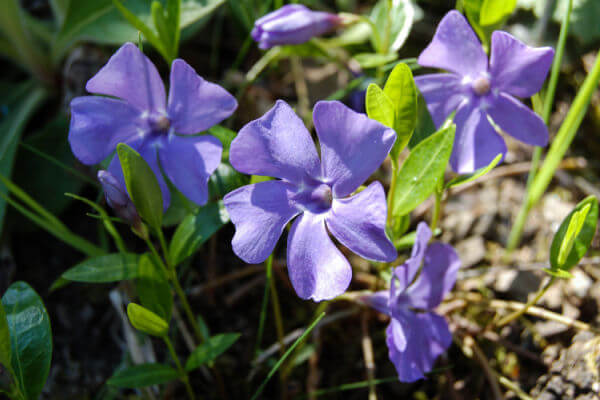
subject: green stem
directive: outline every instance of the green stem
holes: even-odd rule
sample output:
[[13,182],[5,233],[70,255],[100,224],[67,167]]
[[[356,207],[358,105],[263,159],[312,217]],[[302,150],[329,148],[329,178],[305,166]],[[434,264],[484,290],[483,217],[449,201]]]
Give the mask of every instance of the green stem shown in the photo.
[[532,300],[525,304],[523,308],[517,311],[510,314],[499,321],[496,325],[497,329],[511,322],[516,319],[525,314],[530,307],[535,305],[543,296],[555,281],[556,277],[551,277],[547,284],[543,286],[539,289],[537,294]]
[[394,196],[397,184],[398,166],[398,161],[393,159],[393,156],[391,160],[392,166],[392,175],[388,194],[387,203],[387,225],[391,232],[393,226],[393,220]]
[[170,354],[176,365],[177,369],[181,376],[180,380],[181,379],[185,386],[190,399],[195,400],[195,395],[193,390],[190,384],[188,374],[183,368],[176,353],[172,344],[168,336],[164,336],[163,339],[167,347]]
[[258,356],[264,330],[264,325],[266,318],[267,308],[269,300],[270,286],[270,281],[272,278],[272,253],[266,261],[266,280],[264,293],[261,308],[261,312],[259,318],[259,324],[257,332],[257,336],[255,348],[255,354]]
[[195,321],[194,316],[189,303],[185,294],[180,285],[174,270],[172,276],[172,281],[173,285],[182,305],[187,318],[189,323],[192,327],[197,340],[200,342],[204,342],[206,339]]
[[431,231],[435,233],[438,224],[441,217],[442,207],[442,205],[443,191],[436,189],[434,194],[435,198],[435,202],[433,212],[432,219],[430,225],[430,227]]
[[[273,255],[271,254],[267,261],[267,273],[269,277],[268,282],[271,294],[273,311],[275,319],[276,330],[279,347],[279,351],[281,358],[285,353],[285,341],[284,343],[285,334],[278,295],[274,280],[272,276],[272,271]],[[283,370],[279,374],[281,386],[281,394],[282,399],[287,398],[287,389],[286,376]]]

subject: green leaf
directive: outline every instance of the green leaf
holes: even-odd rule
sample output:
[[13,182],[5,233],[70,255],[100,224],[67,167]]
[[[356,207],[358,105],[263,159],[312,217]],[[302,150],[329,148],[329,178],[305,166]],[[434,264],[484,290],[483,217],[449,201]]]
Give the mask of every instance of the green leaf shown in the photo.
[[355,59],[363,69],[375,68],[392,62],[397,59],[397,54],[393,53],[389,54],[371,53],[362,53],[355,55]]
[[447,189],[465,184],[473,181],[477,179],[486,174],[494,168],[499,164],[502,158],[502,154],[499,154],[486,166],[478,169],[470,174],[463,174],[456,177],[452,179],[446,183],[445,188]]
[[598,200],[593,196],[589,196],[578,204],[572,212],[564,219],[554,237],[551,245],[550,256],[551,270],[555,272],[559,270],[568,271],[580,261],[588,250],[591,244],[595,234],[598,218]]
[[130,367],[116,372],[107,382],[108,385],[123,388],[128,388],[132,389],[167,383],[175,380],[179,378],[178,372],[170,366],[156,363],[149,363],[147,364],[142,364]]
[[2,298],[2,303],[5,311],[10,334],[11,350],[11,363],[14,376],[20,390],[28,400],[38,399],[46,382],[50,368],[52,353],[52,336],[49,317],[42,301],[38,294],[25,282],[19,281],[11,285]]
[[137,278],[138,274],[139,255],[130,253],[128,254],[115,253],[106,255],[90,258],[63,273],[60,277],[71,281],[93,283],[104,283],[115,282]]
[[231,144],[233,140],[236,136],[236,132],[229,129],[220,125],[216,125],[208,129],[208,133],[214,136],[219,139],[223,146],[222,160],[229,160],[229,151]]
[[398,172],[397,181],[393,204],[393,216],[399,216],[406,215],[427,198],[436,188],[440,183],[449,160],[454,140],[455,128],[453,124],[450,128],[444,128],[421,142],[414,147]]
[[189,357],[186,363],[185,368],[188,372],[200,367],[202,365],[214,360],[223,353],[239,339],[240,335],[239,333],[229,333],[225,334],[221,334],[211,337],[205,342],[198,346]]
[[543,270],[549,275],[550,275],[556,278],[563,279],[569,279],[573,278],[573,275],[569,272],[565,270],[559,269],[557,270],[553,270],[549,268],[544,268]]
[[517,4],[517,0],[484,0],[480,12],[480,17],[479,21],[482,26],[492,26],[503,23],[513,12]]
[[196,252],[200,247],[204,243],[218,230],[227,223],[229,222],[229,217],[221,200],[217,203],[211,203],[199,209],[197,213],[187,216],[177,228],[171,241],[169,251],[171,259],[176,266]]
[[415,129],[413,134],[409,141],[408,147],[412,149],[423,140],[435,133],[437,130],[435,125],[430,114],[425,100],[422,94],[419,92],[417,100],[417,120]]
[[227,162],[222,162],[217,169],[209,179],[209,191],[211,199],[222,198],[226,194],[236,189],[249,183],[249,177],[238,172]]
[[3,306],[0,301],[0,365],[5,367],[8,371],[12,371],[11,360],[11,347],[10,334],[9,330],[7,317]]
[[138,278],[136,282],[137,291],[142,305],[158,315],[166,321],[170,321],[173,305],[173,299],[170,286],[164,270],[157,265],[152,259],[149,254],[145,254],[140,257],[139,261]]
[[375,83],[370,83],[366,92],[365,107],[367,115],[371,118],[391,128],[394,128],[395,116],[395,107],[388,95]]
[[401,151],[406,147],[410,140],[417,124],[418,106],[418,91],[415,84],[411,69],[404,63],[399,63],[394,68],[390,74],[384,88],[385,93],[394,105],[394,110],[395,114],[393,127],[396,131],[397,137],[396,141],[391,151],[391,157],[396,161]]
[[[380,49],[376,46],[378,40],[373,40],[374,45],[378,51],[384,51],[395,52],[399,50],[407,39],[414,21],[415,11],[415,7],[410,0],[380,0],[373,8],[370,18],[378,29],[381,38],[380,43],[385,47]],[[386,48],[383,38],[387,29],[389,29],[389,40]],[[388,20],[390,24],[387,28]]]
[[141,218],[147,222],[151,227],[158,231],[162,228],[163,206],[163,202],[162,195],[158,181],[151,168],[141,156],[137,152],[127,145],[120,142],[117,146],[117,151],[123,172],[127,190]]
[[168,333],[168,323],[158,315],[147,309],[135,303],[129,303],[127,310],[127,314],[130,321],[134,328],[152,336],[163,337]]

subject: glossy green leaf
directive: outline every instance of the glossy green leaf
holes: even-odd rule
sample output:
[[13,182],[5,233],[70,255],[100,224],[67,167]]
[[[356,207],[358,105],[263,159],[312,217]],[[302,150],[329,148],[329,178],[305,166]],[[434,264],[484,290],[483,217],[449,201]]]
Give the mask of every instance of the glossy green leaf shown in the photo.
[[390,74],[384,88],[385,93],[391,101],[394,106],[394,123],[393,127],[396,131],[397,137],[390,154],[393,159],[396,161],[400,153],[408,144],[414,132],[417,123],[418,107],[418,91],[415,84],[411,69],[404,63],[399,63],[394,68]]
[[366,92],[365,107],[367,115],[371,118],[391,128],[394,128],[395,114],[395,108],[393,102],[380,87],[376,83],[371,83],[368,87]]
[[551,270],[556,272],[558,270],[568,271],[580,261],[588,250],[591,244],[595,234],[598,218],[598,201],[595,196],[589,196],[577,205],[573,211],[564,219],[554,237],[552,243],[550,251],[550,256]]
[[127,314],[130,321],[134,328],[152,336],[163,337],[168,333],[168,323],[158,315],[142,306],[134,303],[129,303],[127,310]]
[[132,389],[167,383],[175,380],[179,378],[178,372],[173,368],[167,365],[155,363],[149,363],[147,364],[142,364],[130,367],[116,372],[107,382],[108,385],[115,386],[121,388],[128,388]]
[[2,302],[6,316],[10,334],[11,348],[11,364],[15,379],[20,390],[28,400],[38,399],[46,382],[50,368],[52,353],[52,336],[49,317],[42,301],[38,294],[25,282],[19,281],[11,285],[2,298]]
[[435,189],[440,183],[449,160],[454,140],[455,126],[450,127],[444,128],[421,142],[413,148],[398,173],[397,181],[393,204],[393,216],[399,216],[406,215],[424,201]]
[[484,0],[480,10],[480,24],[484,26],[490,26],[503,23],[503,21],[512,14],[517,4],[517,0]]
[[9,330],[7,317],[3,306],[0,301],[0,365],[5,367],[8,371],[12,371],[11,362],[11,349],[10,334]]
[[181,223],[176,230],[171,241],[169,251],[171,259],[175,265],[179,264],[198,250],[202,244],[208,240],[216,231],[229,222],[229,217],[221,200],[217,203],[211,203],[199,209],[197,213],[187,216]]
[[389,54],[373,53],[362,53],[355,55],[355,59],[363,69],[375,68],[392,62],[397,59],[397,54],[393,53]]
[[61,278],[76,282],[99,283],[104,283],[115,282],[137,278],[138,276],[139,255],[135,254],[128,254],[114,253],[88,259],[71,268],[62,274]]
[[211,337],[205,342],[198,346],[189,357],[184,368],[188,371],[191,371],[201,366],[214,360],[223,353],[239,339],[240,334],[236,333],[229,333],[225,334],[221,334]]
[[173,305],[173,298],[171,290],[165,271],[153,261],[149,254],[145,254],[140,257],[139,262],[138,277],[136,282],[136,286],[141,305],[158,315],[166,321],[170,321]]
[[117,146],[117,152],[122,168],[127,190],[141,218],[156,230],[160,230],[162,226],[163,208],[163,203],[162,194],[157,179],[149,165],[146,162],[137,152],[127,145],[120,142]]
[[413,134],[409,141],[408,147],[411,149],[413,148],[423,140],[435,133],[437,129],[428,110],[426,102],[423,96],[419,92],[417,100],[417,117],[416,126]]
[[473,181],[481,177],[489,172],[499,164],[502,159],[503,154],[499,154],[486,166],[478,169],[470,174],[463,174],[456,177],[447,182],[445,186],[447,189],[465,184]]
[[[410,0],[380,0],[373,8],[370,17],[378,31],[374,33],[379,35],[379,41],[373,39],[373,44],[378,51],[386,51],[395,52],[399,50],[405,42],[409,34],[414,21],[415,13],[415,7]],[[389,31],[389,38],[386,44],[385,40],[386,31]],[[377,49],[378,43],[382,48]],[[387,25],[389,21],[389,28]]]

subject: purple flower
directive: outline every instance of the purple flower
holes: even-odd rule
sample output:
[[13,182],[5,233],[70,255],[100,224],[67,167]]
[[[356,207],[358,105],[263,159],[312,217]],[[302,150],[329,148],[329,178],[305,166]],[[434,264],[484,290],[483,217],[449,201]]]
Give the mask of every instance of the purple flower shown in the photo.
[[279,9],[264,16],[256,21],[251,34],[254,40],[258,42],[261,49],[267,49],[277,45],[296,44],[300,44],[309,40],[313,37],[321,35],[333,29],[341,23],[341,18],[334,14],[323,12],[319,12],[313,11],[302,5],[296,4],[285,5]]
[[513,97],[530,97],[541,89],[553,59],[554,51],[551,47],[534,48],[527,46],[506,32],[496,31],[492,34],[490,63],[475,34],[464,17],[457,11],[451,11],[442,19],[430,44],[418,57],[419,65],[447,70],[451,73],[432,74],[416,77],[416,83],[426,101],[434,122],[439,127],[451,113],[455,111],[456,139],[450,162],[456,172],[469,173],[488,164],[499,154],[505,154],[507,150],[505,142],[489,121],[488,116],[504,132],[525,143],[537,146],[545,146],[548,142],[548,129],[539,116]]
[[134,205],[127,194],[126,190],[110,172],[103,170],[99,170],[97,176],[97,177],[101,184],[104,191],[106,200],[109,205],[121,219],[133,223],[137,223],[140,219],[140,218]]
[[[154,65],[133,43],[126,43],[113,55],[105,66],[87,83],[86,88],[89,92],[112,97],[89,96],[77,97],[71,103],[71,116],[69,140],[73,152],[80,161],[87,165],[97,164],[111,154],[120,142],[126,143],[139,152],[155,173],[161,188],[165,210],[170,202],[170,192],[160,170],[159,164],[173,184],[192,201],[200,205],[206,203],[208,195],[208,179],[220,163],[222,146],[218,139],[209,135],[197,135],[231,115],[237,106],[236,100],[222,87],[204,80],[185,61],[178,59],[172,62],[168,103],[166,98],[164,85]],[[125,188],[123,175],[118,157],[114,157],[108,169]]]
[[[382,291],[362,299],[370,306],[392,318],[386,330],[386,340],[389,351],[389,357],[395,366],[401,382],[412,382],[424,378],[424,374],[431,370],[437,357],[449,347],[452,337],[445,319],[431,311],[441,303],[445,294],[449,292],[454,285],[457,271],[460,266],[460,261],[455,251],[450,245],[439,243],[427,244],[432,235],[429,227],[423,222],[417,226],[417,234],[410,258],[402,265],[394,269],[389,291]],[[423,264],[420,274],[416,275]]]
[[320,143],[320,159],[309,132],[288,104],[280,100],[263,117],[247,124],[233,141],[230,150],[230,163],[242,173],[276,177],[280,179],[245,186],[225,195],[224,202],[236,230],[232,243],[233,251],[247,263],[261,263],[271,254],[287,223],[297,216],[288,236],[287,261],[290,280],[300,298],[318,301],[332,298],[344,292],[350,283],[352,272],[351,266],[329,237],[328,230],[341,243],[360,256],[377,261],[393,261],[397,256],[396,250],[385,234],[386,212],[386,199],[382,185],[376,181],[355,195],[349,197],[380,165],[389,153],[395,139],[394,131],[336,101],[321,101],[316,104],[313,111],[314,124]]

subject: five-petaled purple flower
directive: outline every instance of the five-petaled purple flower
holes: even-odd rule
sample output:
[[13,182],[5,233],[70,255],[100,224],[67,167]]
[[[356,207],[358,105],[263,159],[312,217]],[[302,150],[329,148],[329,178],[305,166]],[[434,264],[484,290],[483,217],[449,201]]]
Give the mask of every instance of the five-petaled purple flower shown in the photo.
[[532,96],[540,90],[553,60],[554,52],[550,47],[534,48],[527,46],[506,32],[500,31],[493,32],[491,42],[491,56],[489,61],[476,35],[464,17],[458,11],[451,11],[442,19],[430,44],[419,56],[418,63],[423,66],[440,68],[451,72],[447,73],[425,75],[416,78],[416,84],[424,96],[433,119],[438,128],[455,110],[456,138],[450,162],[455,172],[468,173],[487,165],[499,154],[505,154],[507,150],[505,142],[488,120],[488,116],[506,133],[527,144],[544,147],[548,142],[548,129],[540,117],[512,96],[523,98]]
[[[71,118],[69,140],[73,152],[80,161],[89,165],[98,163],[111,154],[120,142],[126,143],[139,152],[155,173],[161,188],[165,210],[170,202],[170,192],[160,170],[158,159],[169,180],[188,198],[199,205],[206,203],[208,195],[208,179],[220,163],[222,146],[218,139],[209,135],[193,136],[220,122],[231,115],[237,106],[236,100],[222,87],[204,80],[185,61],[178,59],[172,62],[168,102],[166,102],[165,88],[157,70],[148,58],[133,43],[126,43],[113,55],[105,66],[87,83],[86,88],[89,92],[112,97],[86,96],[75,98],[71,103]],[[125,188],[122,170],[118,157],[114,157],[108,169]]]
[[271,254],[287,223],[298,215],[289,232],[287,251],[288,272],[293,286],[300,297],[317,301],[333,298],[345,291],[349,285],[352,274],[351,266],[329,237],[328,231],[341,243],[360,256],[377,261],[393,261],[398,254],[385,233],[386,213],[386,199],[382,184],[374,182],[358,193],[348,198],[380,165],[388,154],[395,140],[394,131],[336,101],[320,101],[314,107],[313,118],[321,149],[321,161],[310,134],[301,121],[288,104],[281,100],[262,117],[247,124],[233,141],[230,150],[230,163],[242,173],[276,177],[280,179],[245,186],[225,195],[224,202],[236,230],[232,243],[233,251],[247,263],[261,263]]
[[[418,225],[415,243],[413,247],[411,257],[402,265],[393,270],[390,290],[377,292],[362,300],[380,312],[390,316],[391,320],[386,330],[386,340],[389,351],[389,357],[395,366],[401,382],[411,382],[424,378],[424,374],[431,370],[437,357],[449,347],[452,337],[445,319],[431,311],[440,304],[444,296],[454,287],[457,271],[461,264],[456,252],[450,245],[439,243],[427,244],[432,235],[429,227],[423,222]],[[417,277],[420,267],[421,271]]]
[[275,11],[268,14],[257,20],[251,34],[254,40],[258,42],[261,49],[267,49],[277,45],[296,44],[300,44],[309,40],[313,37],[321,35],[337,27],[341,22],[341,18],[335,14],[324,12],[313,11],[302,5],[298,4],[286,5]]

